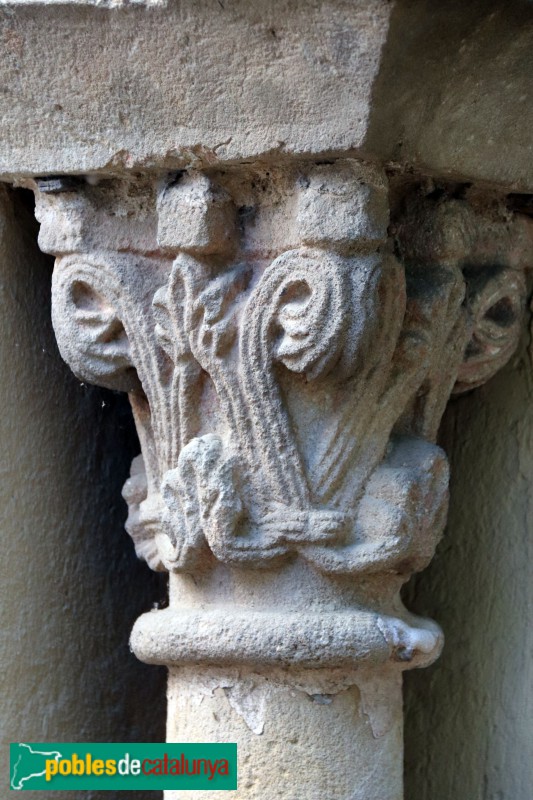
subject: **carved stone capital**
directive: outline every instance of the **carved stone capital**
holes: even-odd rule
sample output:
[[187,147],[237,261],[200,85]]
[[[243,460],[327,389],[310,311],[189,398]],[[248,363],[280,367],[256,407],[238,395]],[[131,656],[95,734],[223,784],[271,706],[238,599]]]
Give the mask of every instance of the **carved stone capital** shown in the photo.
[[[398,679],[402,670],[431,663],[442,649],[442,634],[436,623],[410,615],[399,598],[401,585],[431,560],[446,520],[449,472],[445,455],[434,441],[449,396],[482,384],[513,355],[521,333],[526,295],[524,272],[532,240],[524,222],[501,209],[417,189],[406,196],[402,212],[390,228],[386,176],[371,166],[346,159],[326,163],[292,162],[279,168],[245,164],[165,176],[40,182],[36,190],[41,248],[57,257],[53,283],[53,321],[61,353],[80,379],[129,393],[142,448],[123,491],[129,506],[127,528],[138,552],[152,568],[170,572],[171,606],[142,616],[133,630],[132,647],[142,660],[171,667],[170,737],[236,737],[246,757],[239,798],[265,797],[265,779],[255,780],[253,761],[267,758],[258,742],[272,708],[286,704],[285,737],[306,723],[311,739],[324,733],[341,763],[363,764],[368,757],[395,778],[359,787],[355,773],[349,788],[334,788],[312,765],[313,747],[304,734],[299,740],[306,763],[290,798],[397,800],[401,795],[401,697]],[[228,716],[221,734],[209,713]],[[358,721],[351,719],[355,691]]]

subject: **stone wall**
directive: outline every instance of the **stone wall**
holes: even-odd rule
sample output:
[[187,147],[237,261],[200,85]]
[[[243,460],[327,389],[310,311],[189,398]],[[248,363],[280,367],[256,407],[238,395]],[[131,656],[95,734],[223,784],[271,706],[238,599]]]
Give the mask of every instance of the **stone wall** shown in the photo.
[[0,423],[1,459],[0,501],[2,616],[0,631],[0,664],[2,707],[2,761],[4,792],[9,772],[9,741],[160,741],[164,736],[165,701],[164,671],[142,665],[128,650],[129,631],[137,615],[165,596],[164,585],[137,561],[123,526],[127,510],[119,492],[137,445],[128,408],[120,395],[79,384],[60,359],[50,320],[51,261],[36,248],[37,225],[21,197],[3,188],[0,192],[0,345],[2,418]]
[[513,362],[484,387],[451,403],[442,423],[441,440],[451,459],[451,504],[447,530],[431,567],[409,587],[411,605],[420,613],[435,615],[446,632],[446,644],[438,665],[406,676],[406,797],[427,800],[529,800],[533,783],[533,633],[531,623],[533,612],[533,584],[531,577],[533,514],[531,496],[533,481],[533,386],[530,355],[525,344]]

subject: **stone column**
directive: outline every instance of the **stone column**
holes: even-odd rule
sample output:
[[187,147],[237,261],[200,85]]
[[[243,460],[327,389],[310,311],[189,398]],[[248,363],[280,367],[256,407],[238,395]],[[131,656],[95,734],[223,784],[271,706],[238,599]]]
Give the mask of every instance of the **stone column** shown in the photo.
[[61,353],[80,379],[129,393],[142,447],[123,492],[129,505],[128,530],[139,554],[153,569],[169,571],[170,606],[139,618],[130,643],[140,660],[169,667],[168,740],[173,741],[237,741],[239,750],[239,800],[402,800],[402,671],[431,663],[441,652],[443,634],[434,622],[412,616],[399,599],[402,585],[430,561],[445,524],[448,486],[447,459],[434,440],[449,394],[477,387],[509,359],[517,345],[525,303],[524,267],[530,244],[530,229],[494,202],[489,209],[475,199],[441,195],[422,182],[404,189],[403,210],[389,229],[388,181],[378,168],[344,158],[318,163],[293,159],[276,165],[244,164],[166,174],[123,174],[119,179],[49,179],[35,182],[41,248],[57,257],[53,283],[53,321]]

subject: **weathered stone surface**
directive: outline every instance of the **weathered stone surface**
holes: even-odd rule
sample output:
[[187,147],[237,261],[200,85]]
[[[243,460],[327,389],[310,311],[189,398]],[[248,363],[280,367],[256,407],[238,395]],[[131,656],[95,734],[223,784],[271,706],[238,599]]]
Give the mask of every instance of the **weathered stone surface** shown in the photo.
[[[141,660],[170,667],[169,738],[236,739],[242,752],[240,798],[279,796],[289,800],[401,800],[401,672],[433,662],[443,647],[439,626],[406,611],[398,593],[409,576],[429,564],[445,523],[449,465],[435,438],[449,396],[479,386],[510,360],[518,344],[524,319],[532,245],[531,222],[512,210],[531,207],[533,177],[530,138],[533,7],[522,0],[435,4],[424,0],[328,0],[324,3],[296,0],[136,3],[127,8],[119,1],[26,4],[13,0],[0,11],[4,52],[0,63],[1,177],[36,188],[40,247],[55,256],[53,320],[61,353],[80,379],[129,393],[142,446],[123,491],[129,507],[128,527],[137,552],[154,570],[170,572],[170,607],[141,616],[132,633],[132,646]],[[278,779],[288,742],[297,761],[289,791]]]
[[[9,743],[19,741],[160,741],[164,734],[164,674],[139,664],[128,650],[127,639],[134,618],[159,598],[162,588],[136,560],[123,531],[124,510],[118,498],[134,436],[121,398],[79,384],[65,368],[56,346],[50,318],[50,281],[52,264],[37,248],[34,216],[16,192],[0,188],[0,400],[1,404],[0,559],[1,609],[0,641],[1,743],[5,794],[9,792]],[[43,793],[26,788],[25,798],[39,800]],[[78,800],[79,792],[60,792],[64,800]],[[109,792],[94,792],[94,800],[107,800]],[[152,793],[139,792],[139,798],[151,799]]]
[[79,173],[126,167],[177,168],[272,154],[276,160],[290,154],[350,149],[361,146],[367,129],[371,94],[390,15],[390,4],[384,0],[347,0],[320,2],[305,0],[273,0],[251,4],[245,0],[222,2],[171,1],[165,8],[131,7],[111,10],[73,6],[11,6],[1,12],[5,56],[0,63],[0,83],[4,88],[0,110],[0,132],[4,145],[0,163],[0,174]]
[[0,14],[3,56],[0,62],[0,132],[3,143],[0,174],[8,179],[12,176],[150,168],[173,169],[230,161],[264,159],[274,164],[290,156],[341,153],[459,179],[495,182],[517,191],[533,191],[531,71],[533,67],[533,9],[529,0],[476,0],[468,3],[452,0],[437,6],[430,0],[328,0],[322,3],[298,0],[199,2],[171,0],[166,6],[88,7],[79,4],[5,3]]
[[[403,797],[402,770],[401,680],[398,674],[385,671],[337,675],[301,673],[292,677],[279,673],[260,674],[251,670],[193,669],[171,670],[169,678],[169,715],[168,736],[171,741],[199,741],[207,735],[216,740],[224,731],[224,739],[238,742],[239,788],[234,795],[237,800],[290,800],[320,800],[337,797],[370,800],[399,800]],[[193,795],[208,798],[212,792],[167,792],[168,800],[193,799]]]
[[[142,455],[135,459],[123,493],[131,508],[127,525],[139,554],[155,569],[170,572],[170,607],[141,616],[132,633],[131,645],[141,660],[171,666],[169,735],[211,740],[232,731],[245,757],[242,798],[260,797],[271,783],[270,738],[255,741],[287,696],[297,698],[285,722],[291,730],[298,722],[318,740],[322,717],[298,693],[303,684],[333,698],[327,724],[331,741],[345,728],[351,689],[375,700],[378,720],[389,713],[391,738],[377,725],[369,741],[366,723],[354,727],[359,774],[357,781],[328,788],[329,800],[400,800],[398,679],[403,670],[431,663],[440,653],[443,637],[437,624],[408,613],[398,593],[410,574],[428,565],[443,529],[447,507],[448,461],[434,441],[448,397],[484,382],[513,355],[522,327],[527,289],[524,274],[531,250],[531,224],[496,199],[488,205],[473,191],[460,198],[438,193],[428,182],[408,186],[389,241],[386,175],[350,158],[324,164],[296,160],[277,169],[244,165],[158,177],[125,175],[122,179],[35,182],[41,246],[57,255],[53,281],[53,321],[61,353],[81,379],[128,391],[140,436]],[[331,782],[312,781],[314,757],[311,751],[290,796],[322,797]],[[193,715],[198,689],[205,681],[214,688],[213,713]],[[396,692],[394,703],[373,687],[376,679]],[[346,752],[337,744],[338,763],[345,764]],[[362,770],[372,750],[374,761]]]
[[[131,637],[136,653],[150,663],[171,665],[169,736],[216,738],[220,718],[258,768],[243,767],[242,797],[263,796],[276,770],[266,757],[284,755],[271,719],[283,721],[289,742],[296,727],[303,731],[295,796],[400,798],[399,694],[380,705],[393,719],[392,734],[369,724],[363,698],[382,673],[394,688],[401,670],[433,661],[443,645],[438,626],[407,613],[397,595],[410,573],[428,564],[442,529],[447,506],[447,462],[434,440],[448,396],[480,385],[511,358],[520,337],[531,248],[531,227],[496,196],[491,208],[466,191],[438,200],[438,191],[408,189],[387,241],[388,187],[383,167],[405,176],[411,170],[465,182],[500,184],[507,193],[532,191],[531,125],[532,5],[526,2],[449,2],[358,0],[180,3],[100,1],[59,3],[12,1],[1,6],[1,174],[6,180],[37,180],[41,248],[58,256],[54,287],[54,320],[62,353],[80,378],[130,393],[143,447],[123,491],[129,505],[128,527],[138,554],[157,570],[170,570],[171,607],[140,618]],[[356,767],[357,781],[332,787],[330,773],[314,774],[314,745],[326,739],[337,766]],[[73,181],[60,173],[89,174]]]

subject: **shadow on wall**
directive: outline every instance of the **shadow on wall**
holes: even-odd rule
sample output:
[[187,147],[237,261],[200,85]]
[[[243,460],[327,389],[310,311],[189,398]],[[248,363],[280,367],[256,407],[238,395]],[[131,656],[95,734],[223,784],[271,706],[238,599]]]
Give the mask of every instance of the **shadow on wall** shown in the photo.
[[451,505],[447,530],[432,565],[406,588],[406,602],[414,611],[437,619],[445,631],[446,643],[442,658],[429,669],[405,675],[406,798],[429,800],[530,800],[533,783],[533,630],[530,622],[533,617],[533,498],[533,370],[525,345],[519,357],[487,385],[450,403],[443,421],[440,440],[451,460]]
[[[451,461],[451,503],[447,530],[430,567],[410,582],[404,593],[408,607],[441,623],[447,639],[442,657],[430,669],[405,673],[406,800],[530,800],[533,783],[533,578],[530,567],[533,562],[533,366],[525,346],[510,365],[485,386],[450,403],[441,426],[441,442]],[[365,144],[369,154],[436,175],[497,182],[527,193],[533,185],[533,162],[527,150],[528,133],[533,124],[531,69],[533,46],[533,3],[529,0],[446,0],[396,0],[372,96],[371,117]]]
[[[129,651],[128,638],[135,617],[165,598],[165,583],[136,559],[131,541],[123,529],[127,509],[120,493],[132,457],[140,450],[126,397],[81,384],[64,365],[57,350],[50,320],[50,281],[53,262],[36,249],[37,230],[26,193],[0,188],[0,264],[1,464],[0,499],[2,622],[0,629],[0,660],[4,775],[8,775],[9,741],[165,741],[165,670],[141,664]],[[82,793],[85,800],[107,799],[108,793]],[[139,792],[136,799],[160,797],[160,792]],[[63,792],[64,800],[75,800],[71,793]],[[130,791],[115,795],[131,799]]]
[[381,57],[380,69],[372,90],[371,113],[365,148],[372,156],[428,170],[434,175],[491,181],[514,186],[516,191],[531,191],[533,184],[533,162],[528,146],[528,132],[533,126],[532,64],[533,38],[533,3],[528,0],[447,0],[397,0],[392,11],[387,39]]

